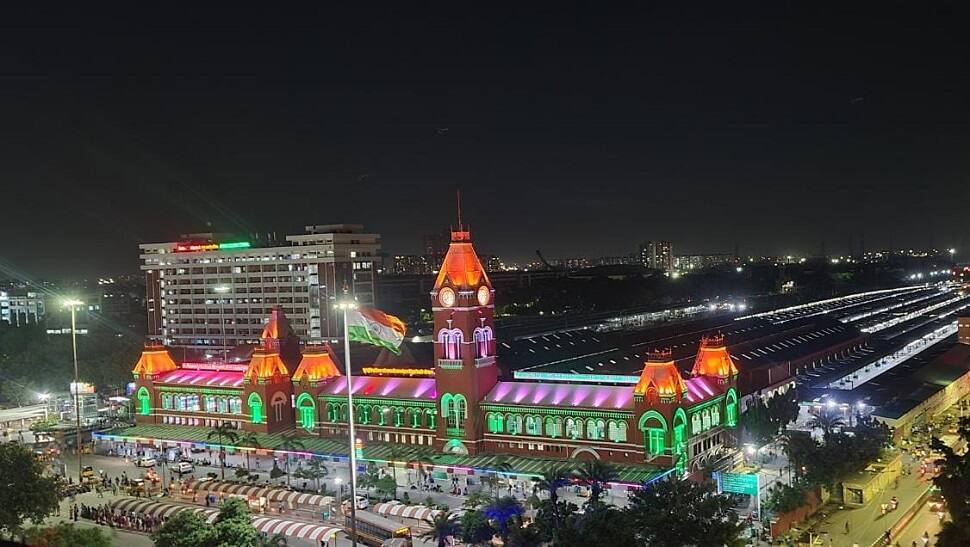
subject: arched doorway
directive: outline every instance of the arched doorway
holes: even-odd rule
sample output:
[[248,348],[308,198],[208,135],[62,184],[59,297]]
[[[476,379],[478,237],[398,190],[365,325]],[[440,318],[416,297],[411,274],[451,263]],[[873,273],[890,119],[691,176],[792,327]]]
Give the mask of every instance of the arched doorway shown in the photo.
[[583,461],[588,461],[601,459],[599,455],[594,449],[583,447],[581,447],[574,450],[570,456],[571,459],[577,459]]
[[453,439],[444,445],[443,452],[447,454],[463,455],[467,455],[470,453],[464,443],[457,439]]

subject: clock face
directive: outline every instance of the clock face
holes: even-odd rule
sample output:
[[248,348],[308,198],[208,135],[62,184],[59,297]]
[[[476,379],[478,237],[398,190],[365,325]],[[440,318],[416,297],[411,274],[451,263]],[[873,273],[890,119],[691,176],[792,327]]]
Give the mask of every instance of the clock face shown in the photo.
[[443,307],[453,307],[455,303],[456,296],[454,291],[449,287],[445,287],[440,290],[438,295],[439,301]]
[[485,286],[481,286],[477,292],[477,299],[480,305],[484,306],[488,304],[490,297],[490,290]]

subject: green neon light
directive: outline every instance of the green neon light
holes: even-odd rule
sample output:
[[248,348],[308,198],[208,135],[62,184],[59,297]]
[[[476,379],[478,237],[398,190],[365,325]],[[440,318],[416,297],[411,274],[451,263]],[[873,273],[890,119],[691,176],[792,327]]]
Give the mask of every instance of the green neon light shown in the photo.
[[247,241],[242,241],[238,242],[219,243],[219,250],[238,249],[243,249],[251,247],[251,243]]
[[150,396],[149,392],[146,387],[142,386],[138,391],[137,396],[139,403],[140,410],[139,411],[141,415],[150,415]]
[[259,424],[264,422],[264,418],[262,410],[263,406],[261,398],[255,393],[251,393],[247,401],[251,412],[251,422],[254,424]]
[[583,383],[594,383],[637,384],[640,378],[639,376],[623,375],[595,374],[553,373],[543,372],[517,371],[513,373],[514,379],[548,381],[578,382]]
[[543,414],[559,415],[570,417],[603,417],[621,419],[633,418],[633,412],[625,412],[603,411],[580,409],[567,409],[552,407],[540,407],[536,406],[522,407],[504,405],[482,404],[480,406],[485,409],[506,412],[532,414],[538,413]]
[[[436,404],[431,401],[418,401],[402,399],[373,398],[358,396],[354,396],[355,406],[359,400],[362,403],[383,405],[388,407],[401,406],[415,408],[435,408]],[[346,402],[346,397],[341,397],[323,396],[319,398],[330,404],[340,404]]]

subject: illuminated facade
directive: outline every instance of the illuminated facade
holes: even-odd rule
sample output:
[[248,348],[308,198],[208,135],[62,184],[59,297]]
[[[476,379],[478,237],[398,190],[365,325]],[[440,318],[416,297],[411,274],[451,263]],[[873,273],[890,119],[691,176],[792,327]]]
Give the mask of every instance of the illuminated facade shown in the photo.
[[345,289],[363,305],[375,304],[375,275],[380,266],[380,236],[364,232],[361,225],[306,226],[306,233],[286,236],[286,244],[257,245],[248,241],[237,240],[217,242],[215,234],[200,234],[183,241],[140,245],[142,265],[146,278],[146,302],[150,335],[163,341],[168,346],[193,348],[214,353],[243,344],[259,343],[264,318],[277,306],[284,310],[298,336],[313,340],[340,336],[341,329],[331,304]]
[[[651,353],[635,386],[601,383],[502,381],[493,319],[495,290],[474,249],[469,231],[453,231],[451,242],[430,294],[434,319],[434,363],[416,363],[400,368],[362,367],[363,374],[354,377],[354,415],[360,440],[430,446],[438,451],[458,455],[505,453],[564,459],[597,459],[695,470],[701,468],[720,447],[732,444],[739,411],[736,383],[738,374],[720,336],[705,338],[690,376],[683,376],[666,350]],[[349,413],[342,367],[328,345],[309,345],[299,353],[296,336],[283,312],[275,309],[262,333],[261,343],[248,364],[203,365],[188,363],[176,368],[162,348],[148,347],[135,369],[137,422],[207,426],[227,420],[242,429],[268,433],[297,429],[307,435],[344,439]]]

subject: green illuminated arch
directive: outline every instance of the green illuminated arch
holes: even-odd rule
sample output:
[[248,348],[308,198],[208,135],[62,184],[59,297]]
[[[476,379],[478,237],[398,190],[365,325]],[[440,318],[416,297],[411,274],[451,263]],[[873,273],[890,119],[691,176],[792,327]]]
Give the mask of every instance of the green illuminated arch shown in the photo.
[[728,427],[736,427],[738,413],[737,394],[735,388],[732,387],[728,389],[725,400],[725,425]]
[[146,387],[142,386],[137,392],[137,396],[139,403],[139,413],[143,415],[149,415],[151,411],[151,406],[150,395],[149,391]]
[[[648,453],[656,456],[664,454],[666,447],[666,434],[668,429],[666,420],[663,415],[654,410],[649,410],[641,416],[638,426],[643,433],[645,447]],[[659,423],[660,427],[650,427],[651,419]]]
[[[673,419],[673,450],[675,454],[682,455],[686,452],[687,424],[687,416],[683,408],[678,408],[675,413]],[[684,463],[681,460],[679,464]]]
[[453,395],[449,393],[442,394],[440,401],[440,409],[439,409],[441,417],[447,418],[451,408],[453,397]]
[[316,420],[315,403],[312,396],[305,392],[298,397],[296,402],[300,423],[302,427],[308,430],[312,430],[314,428]]
[[253,392],[247,399],[247,403],[250,409],[251,421],[254,424],[264,423],[265,419],[265,416],[263,412],[263,401],[257,393]]

